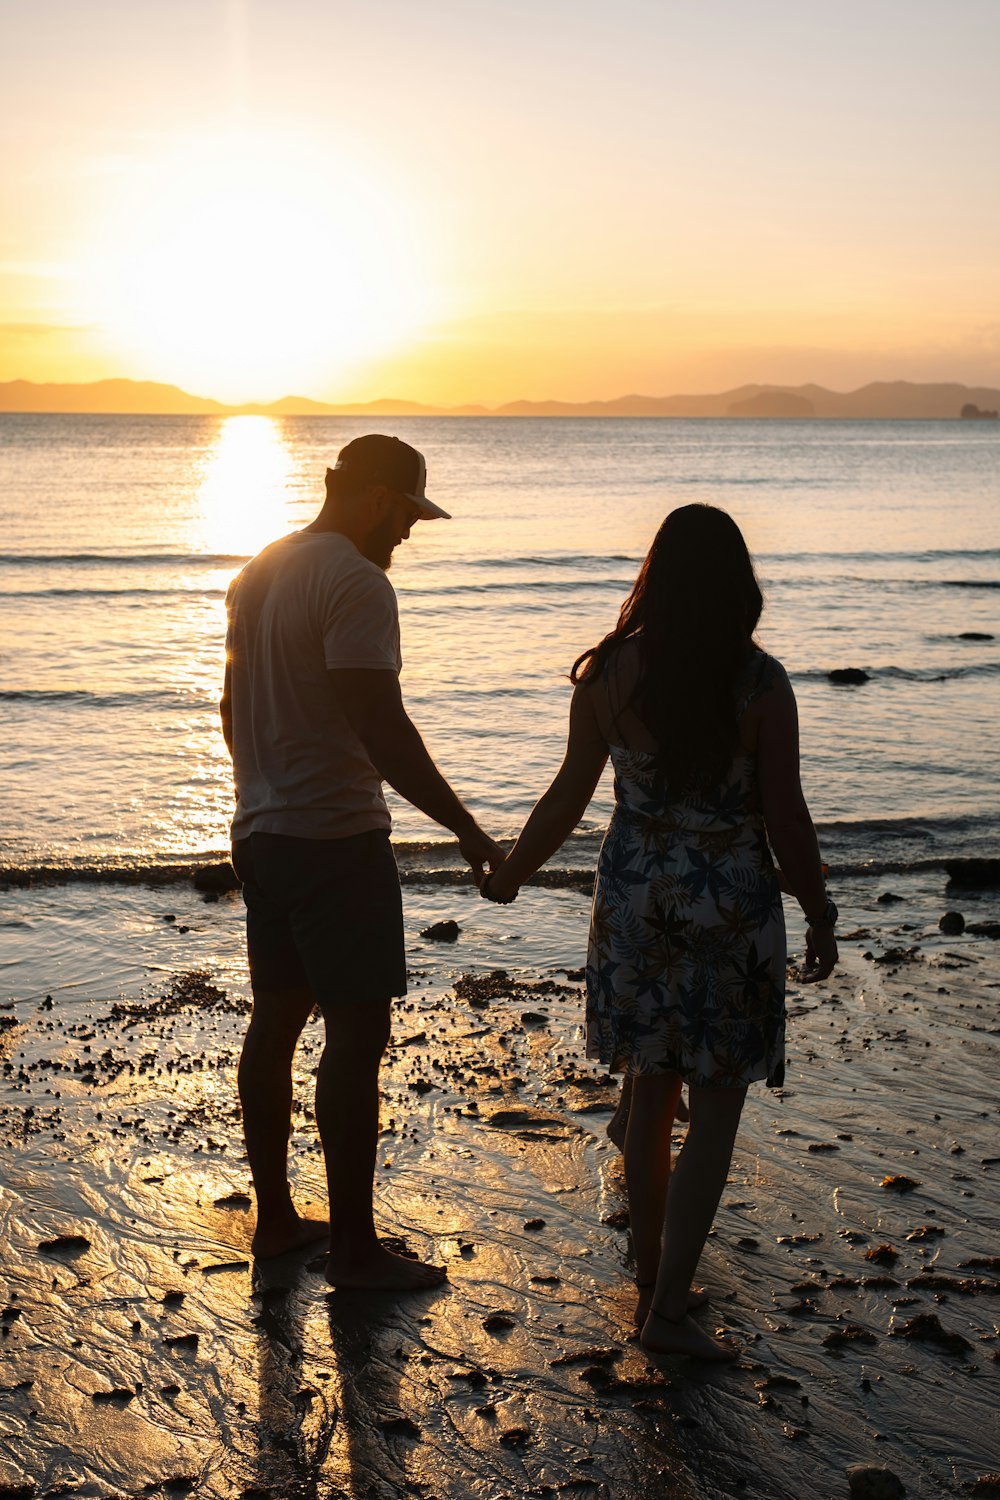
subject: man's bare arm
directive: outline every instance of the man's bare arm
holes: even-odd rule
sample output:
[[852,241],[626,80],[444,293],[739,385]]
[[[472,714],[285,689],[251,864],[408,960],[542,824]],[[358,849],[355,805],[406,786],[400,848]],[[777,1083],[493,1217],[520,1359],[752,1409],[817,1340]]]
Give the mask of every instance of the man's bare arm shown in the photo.
[[227,659],[222,697],[220,701],[220,714],[224,739],[231,756],[233,752],[232,701],[231,686],[232,680],[231,665]]
[[404,799],[457,836],[463,854],[481,884],[485,865],[495,868],[503,859],[503,851],[484,833],[438,769],[403,704],[398,677],[388,669],[332,669],[328,674],[331,687],[352,727],[361,740],[377,771]]

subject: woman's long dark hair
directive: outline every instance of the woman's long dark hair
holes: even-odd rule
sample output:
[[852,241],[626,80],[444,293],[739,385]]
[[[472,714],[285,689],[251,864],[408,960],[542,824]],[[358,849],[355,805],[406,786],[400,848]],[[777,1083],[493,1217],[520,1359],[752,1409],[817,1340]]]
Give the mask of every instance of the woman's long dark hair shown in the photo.
[[676,789],[714,786],[723,780],[738,746],[736,687],[738,678],[748,662],[764,600],[739,526],[724,510],[705,504],[691,504],[670,512],[661,525],[613,631],[575,661],[570,680],[585,683],[601,675],[618,646],[631,639],[638,646],[640,671],[630,706],[656,740],[669,783]]

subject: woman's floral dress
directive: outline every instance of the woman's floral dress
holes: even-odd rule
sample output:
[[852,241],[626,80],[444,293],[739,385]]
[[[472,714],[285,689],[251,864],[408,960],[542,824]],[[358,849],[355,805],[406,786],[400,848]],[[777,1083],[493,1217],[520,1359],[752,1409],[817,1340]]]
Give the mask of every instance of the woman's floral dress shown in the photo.
[[[587,966],[587,1055],[628,1073],[679,1072],[689,1084],[732,1088],[765,1078],[770,1087],[781,1087],[784,1074],[784,998],[786,947],[780,890],[756,799],[754,755],[738,753],[724,782],[707,793],[674,798],[654,754],[612,746],[616,805],[600,854],[593,906]],[[778,663],[759,652],[741,686],[741,713],[772,681]]]

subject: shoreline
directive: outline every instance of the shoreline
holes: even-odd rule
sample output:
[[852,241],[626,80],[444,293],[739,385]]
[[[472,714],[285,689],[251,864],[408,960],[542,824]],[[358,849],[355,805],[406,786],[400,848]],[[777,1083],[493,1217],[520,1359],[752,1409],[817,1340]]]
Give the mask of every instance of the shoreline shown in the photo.
[[[580,1052],[580,977],[588,903],[577,891],[536,889],[511,908],[490,908],[466,889],[412,887],[406,898],[411,994],[398,1005],[385,1079],[376,1203],[383,1228],[447,1260],[450,1285],[407,1302],[329,1294],[314,1258],[255,1268],[248,1255],[248,1199],[233,1073],[247,1002],[238,899],[205,902],[193,890],[78,886],[9,892],[3,910],[15,957],[5,970],[0,1024],[1,1112],[8,1144],[2,1211],[5,1353],[0,1483],[34,1484],[38,1493],[140,1494],[147,1485],[213,1496],[363,1493],[640,1495],[745,1496],[768,1500],[845,1492],[848,1463],[888,1463],[915,1496],[957,1495],[996,1466],[990,1445],[1000,1367],[996,1121],[1000,949],[990,941],[915,930],[906,906],[845,913],[844,967],[828,986],[789,986],[789,1072],[783,1091],[751,1090],[728,1186],[700,1271],[713,1296],[708,1327],[726,1323],[744,1351],[733,1369],[707,1371],[680,1359],[653,1366],[628,1338],[631,1301],[621,1160],[603,1136],[615,1092]],[[324,1200],[309,1094],[321,1034],[311,1025],[298,1057],[293,1162],[302,1207]],[[449,916],[460,924],[455,946],[421,939],[423,927]],[[41,1251],[40,1243],[74,1233],[89,1243]],[[916,1184],[902,1193],[881,1185],[895,1176]]]

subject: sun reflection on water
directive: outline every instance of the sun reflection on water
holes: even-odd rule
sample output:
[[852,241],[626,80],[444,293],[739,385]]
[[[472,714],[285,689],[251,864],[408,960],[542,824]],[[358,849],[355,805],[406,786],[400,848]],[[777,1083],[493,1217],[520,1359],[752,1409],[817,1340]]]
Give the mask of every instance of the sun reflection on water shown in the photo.
[[209,453],[198,493],[199,513],[198,550],[213,554],[250,555],[291,528],[287,513],[295,463],[276,422],[264,416],[242,415],[225,418]]

